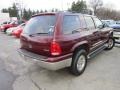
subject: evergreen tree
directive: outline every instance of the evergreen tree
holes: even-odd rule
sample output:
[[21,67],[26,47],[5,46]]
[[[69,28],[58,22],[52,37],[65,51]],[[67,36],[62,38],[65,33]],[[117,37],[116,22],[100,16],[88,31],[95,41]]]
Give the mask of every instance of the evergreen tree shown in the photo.
[[15,3],[13,3],[13,5],[10,9],[9,7],[9,12],[11,17],[18,17],[18,10]]
[[23,19],[28,20],[29,18],[28,13],[26,9],[24,9],[23,12]]
[[[30,9],[26,9],[24,8],[22,12],[22,15],[21,15],[24,20],[28,20],[32,17],[31,16],[36,14],[43,13],[43,12],[43,10],[40,11],[38,10],[35,11],[34,9],[33,11]],[[8,8],[3,8],[2,11],[4,13],[9,13],[10,15],[10,17],[18,17],[19,18],[18,10],[16,5],[17,4],[13,3],[13,6]],[[47,10],[44,11],[45,12],[47,12]]]
[[51,11],[54,12],[55,12],[53,8]]
[[36,14],[39,14],[40,13],[38,9],[36,12]]
[[14,2],[11,8],[10,6],[7,10],[6,8],[2,9],[2,12],[5,13],[9,13],[10,15],[10,17],[18,17],[18,11],[17,7],[15,3]]
[[36,13],[33,9],[32,14],[33,15],[37,14]]
[[55,12],[58,12],[60,10],[56,9],[55,8]]
[[82,0],[80,1],[78,0],[77,2],[73,2],[72,5],[71,9],[69,11],[82,12],[87,9],[87,7],[86,2]]
[[3,14],[4,13],[8,13],[9,12],[8,9],[2,9]]
[[43,10],[41,10],[40,13],[43,13]]
[[48,12],[46,9],[44,12]]

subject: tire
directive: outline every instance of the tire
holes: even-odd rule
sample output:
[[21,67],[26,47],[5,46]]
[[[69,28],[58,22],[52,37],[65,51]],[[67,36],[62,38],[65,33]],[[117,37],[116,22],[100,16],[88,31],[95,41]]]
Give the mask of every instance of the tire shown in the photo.
[[5,29],[4,32],[6,34],[7,29]]
[[[86,67],[87,63],[87,55],[85,50],[84,49],[80,49],[80,50],[75,52],[72,59],[72,63],[70,69],[71,73],[76,76],[77,76],[81,75],[84,71]],[[82,65],[79,64],[81,63]],[[81,61],[82,62],[80,62],[80,61]]]
[[108,41],[107,42],[107,48],[104,50],[110,50],[114,47],[115,43],[115,39],[111,37],[111,39],[110,37]]

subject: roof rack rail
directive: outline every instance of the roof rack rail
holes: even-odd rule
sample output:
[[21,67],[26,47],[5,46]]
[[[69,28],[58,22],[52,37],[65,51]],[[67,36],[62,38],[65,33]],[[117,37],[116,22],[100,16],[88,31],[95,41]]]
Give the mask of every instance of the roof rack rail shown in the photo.
[[[64,10],[55,12],[46,12],[49,13],[56,13],[59,12],[57,13],[63,12],[64,14],[64,12],[72,14],[73,13],[79,14],[80,13],[81,14],[94,15],[94,12],[92,10],[88,9],[85,9],[79,12],[77,11],[68,10]],[[40,13],[38,14],[32,15],[32,17],[36,16],[40,14],[44,14],[45,12],[44,13]]]
[[94,15],[94,12],[92,10],[88,9],[85,9],[79,12],[77,11],[67,10],[60,11],[58,12],[63,12],[76,13],[82,13],[83,14]]

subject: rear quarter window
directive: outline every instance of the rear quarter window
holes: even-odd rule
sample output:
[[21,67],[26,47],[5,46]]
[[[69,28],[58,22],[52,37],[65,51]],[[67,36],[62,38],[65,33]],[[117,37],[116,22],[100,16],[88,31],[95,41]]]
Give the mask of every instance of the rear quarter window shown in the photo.
[[65,15],[63,19],[63,33],[66,34],[72,34],[73,31],[80,29],[81,25],[80,27],[80,20],[78,15]]

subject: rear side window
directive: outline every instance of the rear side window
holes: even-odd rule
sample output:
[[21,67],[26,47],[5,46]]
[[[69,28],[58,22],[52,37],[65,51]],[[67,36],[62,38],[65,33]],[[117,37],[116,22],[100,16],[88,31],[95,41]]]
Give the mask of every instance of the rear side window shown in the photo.
[[86,24],[88,29],[95,29],[95,27],[94,22],[92,18],[88,16],[85,16],[85,18]]
[[74,31],[80,29],[80,20],[78,15],[66,15],[65,17],[64,15],[63,22],[63,33],[66,34],[72,34],[73,32]]

